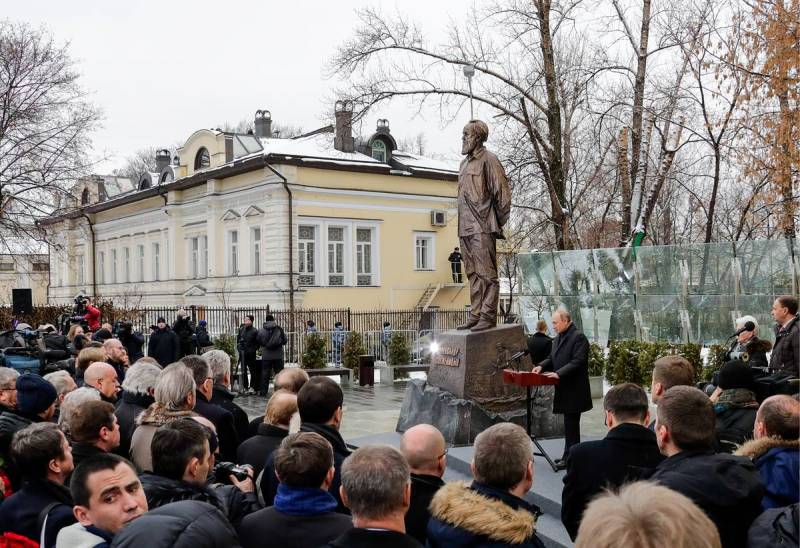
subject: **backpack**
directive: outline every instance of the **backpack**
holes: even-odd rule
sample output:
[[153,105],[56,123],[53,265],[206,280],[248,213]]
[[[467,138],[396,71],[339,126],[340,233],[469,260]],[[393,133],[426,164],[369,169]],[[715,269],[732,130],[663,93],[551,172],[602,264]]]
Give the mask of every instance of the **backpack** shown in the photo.
[[748,548],[758,548],[770,546],[797,546],[800,541],[800,534],[798,530],[798,520],[800,520],[800,514],[798,510],[798,502],[789,506],[764,511],[753,523],[748,534]]
[[39,548],[45,546],[45,534],[47,522],[49,514],[55,507],[63,505],[63,503],[54,502],[44,507],[39,514],[37,524],[40,531],[40,537],[38,542],[21,535],[7,531],[0,536],[0,548]]

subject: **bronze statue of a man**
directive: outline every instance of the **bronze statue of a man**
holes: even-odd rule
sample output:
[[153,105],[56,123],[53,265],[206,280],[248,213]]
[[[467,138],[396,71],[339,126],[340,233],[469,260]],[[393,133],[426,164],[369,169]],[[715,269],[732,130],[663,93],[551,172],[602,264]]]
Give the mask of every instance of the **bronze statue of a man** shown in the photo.
[[488,137],[488,126],[484,121],[472,120],[464,128],[462,134],[462,154],[466,155],[460,166],[458,194],[458,233],[465,271],[470,287],[471,314],[469,320],[457,328],[481,331],[495,327],[499,294],[496,252],[496,240],[504,238],[502,229],[510,214],[511,196],[506,175],[496,155],[486,150],[484,144]]

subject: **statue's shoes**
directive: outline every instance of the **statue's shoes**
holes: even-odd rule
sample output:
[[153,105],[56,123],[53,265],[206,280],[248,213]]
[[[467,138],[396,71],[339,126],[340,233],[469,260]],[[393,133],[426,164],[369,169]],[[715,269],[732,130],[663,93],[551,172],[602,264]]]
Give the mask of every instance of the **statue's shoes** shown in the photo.
[[470,329],[471,332],[475,332],[484,331],[492,328],[497,326],[492,322],[485,320],[481,319],[475,326]]
[[470,318],[467,322],[456,327],[457,330],[465,330],[470,329],[474,327],[479,324],[479,319],[475,318]]

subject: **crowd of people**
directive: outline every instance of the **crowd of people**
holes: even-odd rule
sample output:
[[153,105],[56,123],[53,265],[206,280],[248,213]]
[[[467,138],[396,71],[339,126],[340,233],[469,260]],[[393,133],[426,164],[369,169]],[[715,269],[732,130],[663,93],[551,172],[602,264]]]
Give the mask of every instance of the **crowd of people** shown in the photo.
[[[239,338],[242,363],[250,369],[255,390],[266,394],[274,371],[274,385],[263,415],[251,421],[236,401],[231,385],[232,363],[225,351],[182,344],[186,338],[160,318],[146,355],[131,363],[127,342],[115,337],[85,344],[76,355],[74,376],[64,369],[43,377],[0,366],[0,546],[33,547],[177,546],[310,547],[544,547],[536,529],[541,510],[525,499],[535,480],[532,440],[521,426],[504,422],[486,428],[475,438],[470,483],[444,481],[448,449],[443,433],[425,423],[404,431],[398,448],[374,445],[352,449],[340,434],[345,408],[342,388],[327,376],[314,377],[262,352],[285,343],[285,334],[272,318],[259,330],[248,317]],[[581,443],[574,425],[567,425],[561,519],[578,547],[769,547],[796,535],[800,478],[800,401],[796,395],[776,395],[760,400],[754,392],[752,366],[742,359],[745,351],[758,360],[756,332],[735,342],[710,395],[695,386],[693,366],[681,356],[666,356],[656,361],[649,393],[631,382],[611,387],[603,399],[606,438]],[[553,318],[559,337],[547,351],[535,345],[541,370],[568,380],[577,367],[569,356],[581,350],[585,337],[576,330],[565,310]],[[784,366],[797,363],[797,298],[780,297],[772,312],[780,326],[772,358]],[[556,412],[581,414],[586,398],[568,398],[562,382]],[[259,346],[270,371],[261,377],[250,365]],[[650,400],[658,407],[651,417]]]

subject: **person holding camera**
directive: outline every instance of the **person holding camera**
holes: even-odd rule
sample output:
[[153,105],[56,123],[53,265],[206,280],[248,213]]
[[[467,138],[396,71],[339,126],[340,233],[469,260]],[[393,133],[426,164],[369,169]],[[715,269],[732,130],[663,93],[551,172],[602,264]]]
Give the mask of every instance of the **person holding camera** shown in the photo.
[[85,311],[83,317],[87,324],[90,331],[95,331],[101,328],[101,324],[100,320],[101,316],[101,312],[99,308],[95,307],[92,303],[91,297],[84,296],[82,300],[82,304]]
[[230,484],[208,483],[209,475],[212,471],[214,460],[214,434],[207,428],[192,418],[183,418],[167,423],[159,428],[154,434],[151,447],[153,463],[153,472],[144,474],[140,477],[150,510],[180,500],[194,500],[208,503],[219,509],[237,530],[244,517],[260,508],[256,497],[251,468],[232,466],[228,463],[218,463],[215,476],[222,476],[225,469],[233,472],[225,478]]
[[132,322],[127,320],[123,320],[115,323],[113,332],[122,344],[127,352],[128,358],[130,363],[134,363],[144,356],[143,348],[145,340],[142,333],[134,330]]

